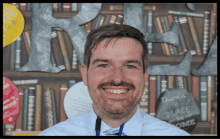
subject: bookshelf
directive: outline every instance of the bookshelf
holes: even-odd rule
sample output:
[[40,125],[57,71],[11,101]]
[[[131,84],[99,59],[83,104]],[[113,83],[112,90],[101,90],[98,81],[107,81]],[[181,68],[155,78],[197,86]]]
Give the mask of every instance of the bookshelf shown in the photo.
[[[54,89],[56,98],[55,103],[57,109],[56,113],[57,117],[57,123],[59,123],[60,103],[59,94],[60,96],[60,88],[61,84],[69,84],[69,80],[74,80],[77,82],[82,81],[81,76],[79,69],[80,63],[78,61],[77,65],[77,69],[68,71],[64,70],[59,73],[54,73],[36,72],[19,72],[18,70],[12,69],[10,67],[11,58],[10,54],[11,50],[10,46],[6,46],[3,50],[3,75],[11,80],[17,80],[38,79],[42,87],[43,92],[49,87]],[[162,49],[161,43],[153,43],[152,54],[153,55],[149,55],[149,65],[169,64],[172,65],[180,63],[184,59],[184,55],[177,55],[177,56],[165,54]],[[186,3],[144,3],[144,7],[151,7],[155,6],[155,9],[152,9],[153,13],[153,19],[158,17],[167,16],[169,10],[176,11],[192,12],[187,9]],[[107,15],[123,15],[123,3],[103,3],[102,8],[99,14],[106,19]],[[195,129],[191,134],[194,136],[209,136],[215,135],[218,133],[210,133],[210,121],[209,120],[205,121],[199,121]],[[203,47],[203,38],[204,18],[198,17],[192,17],[195,25],[195,29],[197,33],[198,40],[201,48]],[[81,4],[78,4],[78,10],[66,12],[67,11],[53,11],[53,16],[56,18],[70,18],[75,16],[79,11]],[[191,70],[198,69],[202,64],[204,62],[207,55],[203,54],[201,55],[192,55]],[[32,21],[32,11],[24,10],[20,10],[25,19],[25,23],[24,32],[29,32],[30,34]],[[212,12],[213,8],[213,3],[195,3],[196,11],[195,9],[194,13],[203,13],[206,11]],[[26,47],[24,41],[24,37],[21,40],[21,67],[27,63],[28,57]],[[68,50],[68,57],[72,65],[73,48],[67,37],[64,39]],[[98,21],[98,15],[95,19],[90,22],[90,30],[93,30],[95,26]],[[34,85],[21,85],[18,87],[24,88],[30,86],[36,86]],[[153,23],[153,33],[157,33],[154,22]],[[213,84],[217,83],[217,78],[212,77]],[[144,15],[147,16],[149,10],[144,10]],[[86,25],[80,26],[86,30]],[[214,104],[214,108],[217,109],[217,103]],[[41,127],[41,131],[45,129],[45,127]],[[186,39],[193,39],[188,37],[187,35]],[[14,136],[16,132],[12,130]],[[171,15],[173,16],[182,17],[177,15]],[[187,33],[191,33],[189,29]],[[35,131],[37,132],[32,134],[38,133],[40,131]],[[109,7],[115,7],[112,9]],[[65,31],[62,31],[64,35]],[[15,126],[13,130],[16,130]],[[181,45],[177,47],[182,47]],[[40,122],[43,124],[43,121]],[[193,83],[190,84],[193,85]]]

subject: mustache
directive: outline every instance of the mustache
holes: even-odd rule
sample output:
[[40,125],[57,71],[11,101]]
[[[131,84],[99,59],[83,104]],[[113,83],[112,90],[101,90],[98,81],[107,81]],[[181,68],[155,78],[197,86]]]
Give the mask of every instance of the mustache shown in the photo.
[[105,86],[114,86],[119,87],[117,86],[128,87],[129,89],[133,89],[134,91],[135,87],[133,84],[129,83],[123,81],[119,83],[118,84],[113,81],[111,81],[109,82],[103,83],[99,85],[98,86],[99,89],[103,88]]

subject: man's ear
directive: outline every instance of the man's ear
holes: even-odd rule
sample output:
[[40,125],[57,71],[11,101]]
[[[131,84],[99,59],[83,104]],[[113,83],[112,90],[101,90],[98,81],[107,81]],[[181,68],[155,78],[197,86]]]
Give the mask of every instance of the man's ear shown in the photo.
[[84,85],[88,86],[86,85],[88,85],[87,80],[88,82],[88,78],[86,77],[88,77],[87,66],[84,64],[83,63],[80,67],[81,75],[82,75],[82,79],[84,83]]
[[146,68],[145,71],[144,75],[145,85],[148,80],[148,68]]

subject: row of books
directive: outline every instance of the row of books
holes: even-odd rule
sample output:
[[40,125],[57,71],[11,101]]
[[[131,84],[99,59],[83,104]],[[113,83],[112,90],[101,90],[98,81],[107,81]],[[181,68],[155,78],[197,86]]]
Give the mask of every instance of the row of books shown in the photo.
[[[53,11],[66,12],[76,12],[80,10],[80,8],[81,4],[79,3],[53,3]],[[17,8],[22,11],[31,11],[32,9],[32,3],[10,3],[13,5]]]
[[[64,83],[60,84],[60,88],[59,93],[55,93],[55,90],[51,87],[47,87],[45,91],[43,86],[44,85],[40,83],[39,79],[32,79],[30,80],[13,80],[13,82],[16,86],[18,90],[19,96],[19,112],[15,122],[15,125],[9,124],[4,124],[3,127],[3,131],[5,135],[10,135],[11,130],[12,131],[41,131],[67,119],[67,117],[64,110],[64,97],[69,88],[73,86],[76,82],[76,80],[69,80],[69,84]],[[59,104],[58,106],[56,100],[56,98],[59,98]],[[59,108],[55,107],[59,106]]]
[[216,129],[215,124],[217,120],[216,118],[217,116],[217,76],[211,76],[201,77],[191,76],[191,75],[187,77],[181,76],[149,76],[148,81],[140,102],[140,108],[145,112],[155,117],[156,115],[156,106],[155,106],[157,98],[168,89],[175,88],[184,89],[193,94],[196,99],[199,103],[200,105],[201,115],[200,119],[197,120],[200,122],[209,122],[210,124],[210,134],[216,133]]

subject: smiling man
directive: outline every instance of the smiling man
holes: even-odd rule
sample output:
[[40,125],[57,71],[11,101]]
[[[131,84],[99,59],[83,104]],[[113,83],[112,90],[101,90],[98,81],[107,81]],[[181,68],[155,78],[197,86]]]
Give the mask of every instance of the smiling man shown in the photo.
[[189,135],[188,133],[172,125],[162,121],[147,114],[140,110],[139,103],[145,87],[148,78],[147,61],[147,47],[144,40],[144,36],[139,30],[127,25],[120,25],[112,24],[104,26],[92,31],[87,37],[87,40],[85,45],[84,60],[81,66],[82,79],[84,83],[88,88],[91,97],[93,101],[93,106],[88,113],[84,113],[79,115],[70,117],[69,119],[43,131],[38,135],[90,135],[95,136],[103,135],[138,136],[151,135],[155,136],[160,135]]

